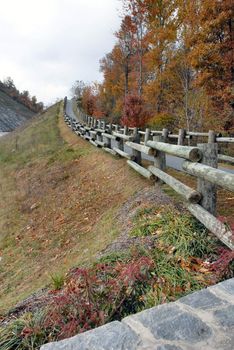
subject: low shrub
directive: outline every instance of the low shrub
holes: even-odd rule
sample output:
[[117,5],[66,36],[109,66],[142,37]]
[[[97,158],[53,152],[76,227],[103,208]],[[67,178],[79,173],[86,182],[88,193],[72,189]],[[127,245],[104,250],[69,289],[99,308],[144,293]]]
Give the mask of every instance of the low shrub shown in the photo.
[[51,340],[55,339],[55,334],[51,334],[51,330],[49,330],[44,327],[45,323],[45,312],[40,311],[33,314],[31,313],[24,314],[22,317],[10,323],[8,326],[0,328],[0,350],[20,350],[31,349],[29,350],[39,349],[42,345]]
[[99,326],[110,321],[120,319],[126,315],[136,312],[140,306],[144,304],[141,297],[154,282],[153,272],[154,268],[154,262],[150,257],[144,256],[133,256],[130,254],[125,262],[117,261],[113,264],[107,264],[101,263],[89,268],[80,268],[74,269],[67,279],[64,288],[60,291],[56,290],[52,291],[53,295],[52,301],[45,310],[41,318],[28,314],[0,331],[1,340],[0,344],[0,348],[6,350],[37,349],[44,343],[49,341],[63,339]]

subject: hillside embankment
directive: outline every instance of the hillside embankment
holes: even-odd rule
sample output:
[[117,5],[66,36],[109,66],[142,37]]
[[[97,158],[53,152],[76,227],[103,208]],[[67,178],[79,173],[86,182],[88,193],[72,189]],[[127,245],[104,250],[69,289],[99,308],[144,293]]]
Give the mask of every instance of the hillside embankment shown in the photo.
[[25,106],[15,100],[2,91],[0,89],[0,135],[2,131],[3,132],[8,132],[12,131],[18,127],[22,125],[29,120],[36,114],[33,112]]
[[232,252],[225,248],[199,223],[189,215],[178,200],[166,195],[159,186],[146,180],[129,168],[124,160],[104,153],[73,133],[63,120],[63,105],[59,102],[26,126],[0,139],[0,281],[1,285],[0,296],[0,348],[6,350],[19,349],[38,350],[41,345],[51,341],[66,338],[115,320],[120,320],[127,315],[167,302],[173,301],[189,293],[233,276]]
[[52,275],[65,273],[70,267],[80,264],[85,264],[94,260],[96,255],[117,237],[120,229],[116,216],[120,207],[135,193],[151,186],[148,182],[132,172],[121,159],[117,160],[88,144],[74,135],[63,121],[61,108],[59,104],[49,109],[46,113],[25,127],[6,136],[0,140],[0,254],[0,280],[1,284],[0,299],[0,308],[2,312],[7,310],[16,303],[50,282]]

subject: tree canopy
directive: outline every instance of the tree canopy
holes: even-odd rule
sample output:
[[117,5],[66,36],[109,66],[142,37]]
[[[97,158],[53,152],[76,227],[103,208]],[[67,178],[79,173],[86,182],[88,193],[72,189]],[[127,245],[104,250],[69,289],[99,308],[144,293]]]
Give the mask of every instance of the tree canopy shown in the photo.
[[169,124],[174,127],[186,127],[187,129],[206,130],[211,127],[219,130],[232,131],[234,127],[234,54],[233,50],[234,38],[234,8],[231,0],[122,0],[123,6],[122,20],[119,30],[115,33],[116,42],[111,52],[106,54],[100,61],[100,68],[104,78],[103,83],[83,88],[83,107],[87,113],[100,117],[105,117],[109,120],[119,120],[130,126],[138,126],[149,125],[160,126]]

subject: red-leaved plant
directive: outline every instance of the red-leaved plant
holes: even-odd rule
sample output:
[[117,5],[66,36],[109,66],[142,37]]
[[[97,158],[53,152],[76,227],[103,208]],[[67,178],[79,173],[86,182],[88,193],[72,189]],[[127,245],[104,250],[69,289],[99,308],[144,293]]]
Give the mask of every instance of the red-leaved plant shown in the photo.
[[121,120],[121,124],[124,125],[131,127],[143,127],[146,123],[148,119],[149,115],[147,111],[146,110],[145,111],[143,98],[136,94],[130,94],[125,97],[123,113]]
[[233,277],[233,271],[230,270],[234,267],[232,265],[231,267],[231,262],[234,261],[234,251],[231,250],[223,247],[219,249],[219,255],[218,259],[214,262],[212,263],[210,267],[212,271],[214,271],[218,278],[220,278],[220,276],[225,277]]
[[99,264],[92,268],[79,268],[73,271],[64,289],[59,293],[55,295],[53,300],[49,307],[46,319],[45,326],[48,329],[56,328],[59,334],[59,339],[66,338],[104,324],[105,323],[114,319],[119,319],[126,314],[136,311],[139,306],[140,298],[146,287],[152,286],[155,281],[150,272],[153,270],[154,262],[148,257],[143,256],[127,263],[120,262],[116,262],[114,266],[106,264]]

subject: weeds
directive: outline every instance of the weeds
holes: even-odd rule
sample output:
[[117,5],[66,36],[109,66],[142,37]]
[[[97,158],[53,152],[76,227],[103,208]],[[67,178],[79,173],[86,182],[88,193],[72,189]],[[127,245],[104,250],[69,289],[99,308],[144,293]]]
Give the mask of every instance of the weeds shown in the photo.
[[158,243],[173,250],[174,255],[186,258],[190,256],[203,257],[215,251],[217,244],[217,240],[209,234],[205,227],[190,215],[185,213],[180,213],[174,209],[170,208],[157,209],[155,208],[151,208],[141,213],[136,214],[134,227],[132,231],[132,235],[141,236],[156,235],[158,239]]
[[0,329],[0,350],[34,350],[38,349],[49,340],[54,338],[55,334],[50,332],[44,328],[45,316],[45,312],[38,312],[34,314],[30,313],[24,315],[6,327]]
[[[131,234],[137,236],[150,236],[152,235],[157,237],[155,249],[148,252],[155,264],[155,270],[156,282],[152,288],[148,290],[146,294],[142,296],[145,307],[151,307],[165,302],[172,301],[192,291],[200,289],[219,280],[224,273],[224,269],[220,268],[220,272],[214,274],[215,264],[212,268],[203,262],[206,260],[212,262],[218,255],[218,243],[216,238],[212,237],[204,227],[192,217],[186,213],[180,212],[171,207],[155,208],[151,207],[138,211],[134,219],[134,226]],[[226,262],[230,263],[230,255],[225,254]],[[227,264],[222,265],[218,265],[227,268]]]
[[0,331],[1,340],[0,347],[3,350],[36,350],[45,342],[66,338],[93,328],[102,325],[107,322],[118,319],[130,313],[136,312],[140,305],[143,306],[141,296],[145,293],[146,289],[153,285],[154,279],[152,275],[154,267],[154,262],[150,257],[135,256],[131,256],[131,261],[124,262],[116,261],[114,265],[102,264],[98,264],[89,268],[78,268],[73,270],[61,292],[55,292],[52,301],[43,313],[33,315],[27,314]]
[[65,279],[64,275],[60,274],[56,273],[58,274],[51,275],[52,284],[52,288],[55,290],[59,290],[63,287],[65,280]]

